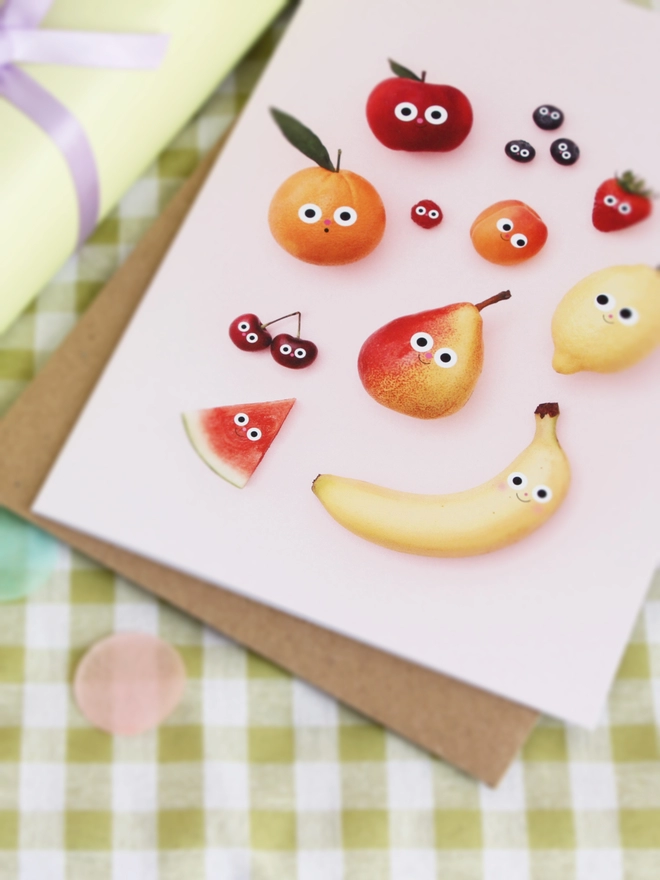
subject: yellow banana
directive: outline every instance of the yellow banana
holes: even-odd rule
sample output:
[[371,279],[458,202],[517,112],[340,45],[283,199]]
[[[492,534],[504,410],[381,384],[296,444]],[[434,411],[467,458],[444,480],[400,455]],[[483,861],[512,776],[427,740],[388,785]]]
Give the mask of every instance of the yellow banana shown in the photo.
[[391,549],[412,554],[445,557],[460,557],[484,554],[515,543],[540,527],[554,514],[566,496],[570,482],[570,467],[556,437],[556,423],[560,407],[555,403],[545,403],[535,409],[536,431],[531,444],[502,472],[486,483],[463,492],[445,495],[431,495],[400,492],[362,481],[326,474],[318,475],[312,486],[313,491],[331,516],[344,527],[367,540]]

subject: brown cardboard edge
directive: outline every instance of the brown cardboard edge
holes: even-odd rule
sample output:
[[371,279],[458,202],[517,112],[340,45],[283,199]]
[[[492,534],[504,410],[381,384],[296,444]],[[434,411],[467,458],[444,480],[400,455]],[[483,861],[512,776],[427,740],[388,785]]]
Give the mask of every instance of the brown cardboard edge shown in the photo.
[[499,781],[538,720],[538,712],[189,576],[32,514],[30,508],[37,493],[198,192],[223,142],[219,144],[187,181],[35,379],[0,422],[0,503],[93,559],[256,652],[471,775],[493,786]]

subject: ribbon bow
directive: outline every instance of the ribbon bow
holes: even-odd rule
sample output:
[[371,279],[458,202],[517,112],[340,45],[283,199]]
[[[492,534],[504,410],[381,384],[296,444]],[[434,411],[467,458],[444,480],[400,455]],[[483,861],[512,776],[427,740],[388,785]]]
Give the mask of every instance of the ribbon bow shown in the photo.
[[76,118],[64,105],[15,64],[25,62],[123,69],[153,69],[159,66],[166,50],[169,38],[165,35],[120,34],[57,30],[40,30],[39,26],[54,0],[6,0],[0,11],[0,94],[44,130],[61,151],[68,165],[75,187],[79,211],[78,244],[82,243],[95,227],[98,218],[100,202],[100,186],[95,158],[86,133]]

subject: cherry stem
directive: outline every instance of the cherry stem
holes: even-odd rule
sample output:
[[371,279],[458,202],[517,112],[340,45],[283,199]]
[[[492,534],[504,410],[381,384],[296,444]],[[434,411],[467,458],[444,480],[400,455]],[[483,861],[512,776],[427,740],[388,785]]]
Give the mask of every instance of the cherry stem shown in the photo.
[[340,148],[338,151],[336,166],[336,172],[340,172],[340,163],[341,159],[342,151]]
[[297,311],[288,314],[264,324],[259,325],[264,329],[273,324],[292,316],[298,316],[298,323],[297,338],[300,338],[301,326],[301,311]]
[[422,71],[421,77],[421,81],[424,82],[425,82],[427,71]]
[[480,311],[484,308],[500,301],[507,300],[511,298],[511,292],[508,290],[499,293],[475,305],[475,307]]

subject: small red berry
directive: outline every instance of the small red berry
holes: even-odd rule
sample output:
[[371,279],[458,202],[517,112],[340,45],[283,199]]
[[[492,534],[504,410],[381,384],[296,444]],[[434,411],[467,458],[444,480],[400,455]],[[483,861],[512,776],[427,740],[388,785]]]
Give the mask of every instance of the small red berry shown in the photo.
[[415,204],[411,210],[411,218],[415,223],[423,228],[428,229],[436,227],[442,222],[443,214],[439,205],[432,200],[424,199]]
[[592,215],[592,221],[595,228],[603,232],[618,231],[629,227],[645,219],[652,213],[652,192],[646,188],[645,182],[634,175],[632,171],[626,171],[622,175],[608,179],[599,186],[595,196]]

